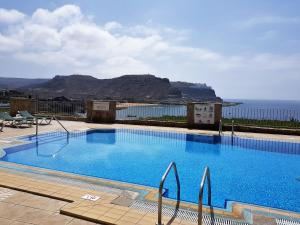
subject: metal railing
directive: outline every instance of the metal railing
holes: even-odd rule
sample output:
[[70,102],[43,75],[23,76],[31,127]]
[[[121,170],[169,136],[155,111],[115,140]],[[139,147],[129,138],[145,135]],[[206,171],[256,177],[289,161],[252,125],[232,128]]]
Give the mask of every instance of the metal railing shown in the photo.
[[38,114],[41,114],[49,115],[64,116],[80,118],[85,118],[86,116],[86,105],[84,101],[63,101],[43,100],[39,100],[37,101],[36,110]]
[[175,216],[179,207],[180,199],[180,183],[178,174],[177,169],[175,162],[171,162],[169,165],[160,182],[159,190],[158,205],[158,223],[157,221],[156,225],[163,225],[162,222],[162,201],[163,193],[162,195],[164,183],[172,167],[174,169],[175,177],[176,177],[177,187],[177,202],[176,209],[174,213]]
[[209,167],[205,167],[204,174],[203,173],[202,179],[200,185],[198,200],[198,225],[202,225],[202,213],[203,199],[204,185],[207,178],[208,188],[208,204],[211,208],[212,207],[211,202],[211,189],[210,172]]
[[[57,121],[60,126],[67,132],[67,136],[68,138],[70,133],[63,124],[53,115],[52,118]],[[34,135],[38,136],[38,134],[39,128],[38,130],[39,125],[38,121],[38,117],[35,117],[36,123],[36,134]]]
[[67,133],[69,136],[69,132],[63,124],[54,116],[53,117],[58,123]]
[[119,103],[117,105],[116,120],[137,120],[150,121],[148,120],[155,121],[163,121],[182,122],[186,122],[187,118],[187,106],[183,104],[156,104],[136,103]]
[[295,128],[300,129],[300,110],[281,109],[271,108],[250,108],[235,106],[231,107],[222,107],[222,118],[223,124],[231,125],[230,124],[233,119],[235,124],[239,126],[255,126],[259,127],[282,128]]

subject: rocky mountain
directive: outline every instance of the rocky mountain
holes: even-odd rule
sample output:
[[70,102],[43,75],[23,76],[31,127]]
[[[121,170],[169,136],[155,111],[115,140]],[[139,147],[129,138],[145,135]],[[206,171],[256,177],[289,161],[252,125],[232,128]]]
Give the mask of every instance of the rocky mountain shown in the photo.
[[182,96],[182,99],[185,99],[195,101],[201,100],[202,101],[209,101],[215,98],[215,100],[222,101],[221,98],[216,97],[215,91],[210,87],[205,84],[198,83],[194,83],[182,82],[178,81],[180,82],[171,82],[172,87],[180,91]]
[[18,78],[0,77],[0,89],[8,89],[12,90],[16,89],[29,85],[40,84],[45,82],[49,80],[50,79],[36,79]]
[[109,99],[123,101],[175,102],[202,101],[215,100],[220,101],[221,99],[216,96],[214,90],[204,84],[198,84],[182,82],[171,82],[166,78],[160,78],[149,74],[147,75],[125,75],[120,77],[108,79],[98,79],[94,77],[86,75],[76,75],[64,76],[58,75],[49,80],[30,80],[24,82],[22,87],[18,86],[17,90],[21,91],[25,94],[34,96],[37,95],[41,98],[53,98],[63,96],[75,99]]

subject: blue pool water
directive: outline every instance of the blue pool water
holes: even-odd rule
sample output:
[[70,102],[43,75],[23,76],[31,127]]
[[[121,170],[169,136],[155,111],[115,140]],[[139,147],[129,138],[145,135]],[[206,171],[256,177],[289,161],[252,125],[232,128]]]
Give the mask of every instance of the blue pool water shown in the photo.
[[[91,176],[144,185],[158,187],[162,175],[171,161],[176,161],[181,183],[181,199],[190,202],[197,202],[200,180],[205,166],[209,166],[211,171],[212,189],[212,201],[214,206],[222,208],[226,207],[226,202],[230,200],[300,212],[300,144],[283,142],[267,141],[249,139],[212,136],[208,136],[136,130],[119,129],[115,130],[93,130],[81,135],[71,136],[68,140],[65,136],[45,135],[40,135],[36,144],[35,138],[25,137],[24,140],[31,140],[32,144],[4,149],[8,154],[0,160],[11,162]],[[169,197],[175,198],[175,180],[172,173],[167,179],[166,186],[169,190]]]

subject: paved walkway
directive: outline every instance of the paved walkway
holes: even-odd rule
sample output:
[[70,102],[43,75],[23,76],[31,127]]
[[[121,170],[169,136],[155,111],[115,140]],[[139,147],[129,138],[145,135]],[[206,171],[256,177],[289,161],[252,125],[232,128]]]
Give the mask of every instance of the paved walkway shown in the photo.
[[68,202],[61,201],[31,194],[17,191],[5,188],[0,188],[0,225],[27,225],[31,224],[38,225],[88,225],[97,224],[90,222],[86,221],[63,215],[59,213],[61,208],[65,206]]

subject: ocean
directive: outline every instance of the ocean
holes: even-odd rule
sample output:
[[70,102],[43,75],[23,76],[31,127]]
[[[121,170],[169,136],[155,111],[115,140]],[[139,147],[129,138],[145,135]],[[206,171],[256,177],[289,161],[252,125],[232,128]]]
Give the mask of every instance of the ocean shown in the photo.
[[228,102],[232,102],[243,103],[235,106],[223,107],[223,118],[244,118],[248,119],[271,120],[281,120],[286,121],[295,120],[300,121],[300,101],[290,100],[254,100],[232,99],[224,99]]
[[[231,99],[224,100],[228,102],[232,102],[243,103],[238,105],[233,106],[223,107],[222,114],[223,118],[240,118],[247,119],[270,120],[275,120],[288,121],[295,120],[300,121],[300,101],[267,100],[253,100]],[[186,116],[187,110],[185,105],[165,105],[157,105],[135,106],[123,109],[117,111],[117,120],[133,120],[137,119],[158,117],[169,116]]]
[[232,102],[241,102],[242,104],[234,107],[236,108],[263,109],[274,109],[291,110],[295,110],[300,111],[300,99],[299,101],[291,100],[252,100],[234,99],[225,99],[225,101]]

